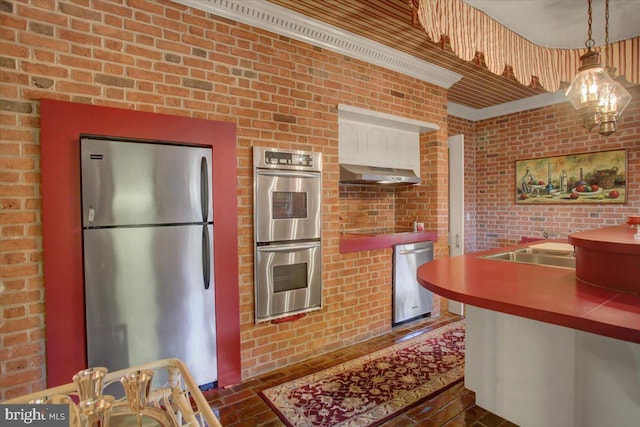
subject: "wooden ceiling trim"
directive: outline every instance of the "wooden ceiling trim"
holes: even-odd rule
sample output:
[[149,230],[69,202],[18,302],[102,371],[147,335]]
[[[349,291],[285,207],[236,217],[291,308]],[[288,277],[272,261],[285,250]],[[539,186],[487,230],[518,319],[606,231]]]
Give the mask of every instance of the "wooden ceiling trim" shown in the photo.
[[[515,91],[507,92],[506,88],[500,85],[488,85],[478,86],[472,81],[463,82],[462,80],[455,84],[458,86],[450,88],[448,98],[453,101],[476,108],[483,108],[517,100],[521,98],[520,92]],[[532,96],[539,94],[534,92],[529,95]]]

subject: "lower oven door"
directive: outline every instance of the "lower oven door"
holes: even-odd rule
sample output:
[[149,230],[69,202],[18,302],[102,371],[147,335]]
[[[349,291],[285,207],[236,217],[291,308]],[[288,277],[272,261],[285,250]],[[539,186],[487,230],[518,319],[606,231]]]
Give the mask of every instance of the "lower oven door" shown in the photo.
[[320,240],[309,242],[265,245],[256,247],[255,270],[255,302],[256,322],[270,320],[299,312],[308,311],[321,308],[322,293],[321,248]]

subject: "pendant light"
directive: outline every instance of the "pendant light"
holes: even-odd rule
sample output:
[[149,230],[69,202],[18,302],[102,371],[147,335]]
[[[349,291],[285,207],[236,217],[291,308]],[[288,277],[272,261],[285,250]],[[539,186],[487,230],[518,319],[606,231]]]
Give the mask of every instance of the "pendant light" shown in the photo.
[[617,121],[619,116],[626,107],[630,101],[631,97],[624,87],[618,82],[614,80],[616,69],[609,67],[609,35],[608,31],[609,25],[609,0],[606,0],[605,5],[605,69],[607,73],[612,79],[611,83],[604,83],[601,89],[600,104],[599,103],[600,115],[599,133],[603,135],[607,136],[613,133],[617,130]]
[[[573,81],[565,94],[579,114],[585,127],[590,130],[599,125],[599,132],[604,135],[609,135],[617,130],[617,119],[630,101],[630,95],[620,84],[612,79],[600,62],[600,53],[593,49],[596,44],[592,38],[592,0],[588,0],[588,38],[585,44],[587,52],[580,57],[581,64]],[[608,0],[606,0],[606,36],[608,44]],[[608,61],[608,46],[607,47],[607,63]]]

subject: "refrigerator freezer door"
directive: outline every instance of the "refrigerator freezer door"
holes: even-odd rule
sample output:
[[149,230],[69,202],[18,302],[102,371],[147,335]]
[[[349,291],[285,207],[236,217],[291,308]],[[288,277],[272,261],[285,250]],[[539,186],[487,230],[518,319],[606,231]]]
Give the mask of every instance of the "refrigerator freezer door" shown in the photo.
[[212,225],[179,225],[163,227],[89,229],[84,231],[85,287],[88,360],[89,366],[105,366],[111,371],[169,357],[177,357],[185,363],[200,386],[217,380],[217,364],[212,242],[213,230]]
[[209,148],[189,147],[164,144],[81,138],[83,227],[119,226],[124,225],[190,223],[212,221],[212,173],[211,168],[212,152]]

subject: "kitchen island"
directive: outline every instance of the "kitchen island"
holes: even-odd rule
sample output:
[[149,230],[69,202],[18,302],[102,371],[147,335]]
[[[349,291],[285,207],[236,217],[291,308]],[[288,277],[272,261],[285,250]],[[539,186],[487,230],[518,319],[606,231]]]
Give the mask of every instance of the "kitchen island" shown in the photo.
[[436,294],[467,304],[467,321],[465,386],[475,392],[478,405],[521,426],[578,426],[635,425],[640,418],[640,295],[587,285],[577,280],[573,269],[519,263],[482,258],[489,254],[524,248],[526,244],[481,253],[437,260],[418,268],[418,282]]

